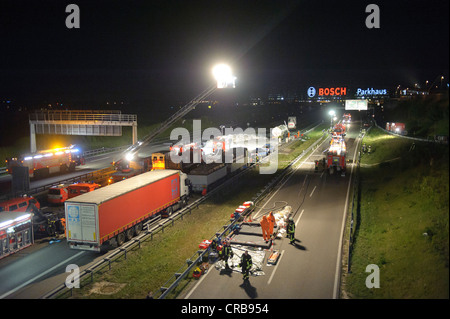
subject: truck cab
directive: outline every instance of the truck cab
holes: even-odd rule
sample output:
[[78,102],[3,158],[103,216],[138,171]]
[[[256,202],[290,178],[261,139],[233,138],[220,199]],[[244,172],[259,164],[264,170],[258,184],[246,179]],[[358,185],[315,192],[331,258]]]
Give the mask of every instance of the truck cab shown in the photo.
[[186,204],[190,195],[191,189],[191,183],[189,179],[188,180],[188,175],[182,172],[180,172],[180,186],[181,184],[180,191],[180,197],[184,200],[185,204]]

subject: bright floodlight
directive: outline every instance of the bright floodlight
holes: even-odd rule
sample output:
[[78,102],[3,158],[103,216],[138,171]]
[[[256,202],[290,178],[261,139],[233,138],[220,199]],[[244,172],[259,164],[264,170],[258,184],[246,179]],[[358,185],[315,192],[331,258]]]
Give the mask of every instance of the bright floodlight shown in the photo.
[[231,68],[228,65],[224,64],[219,64],[214,67],[212,71],[213,75],[217,82],[217,88],[225,88],[230,87],[235,88],[235,82],[236,76],[235,78],[232,74]]
[[130,161],[133,160],[134,156],[134,154],[130,152],[131,153],[126,154],[126,160]]
[[334,110],[330,110],[329,113],[330,116],[334,116],[335,115],[335,111]]

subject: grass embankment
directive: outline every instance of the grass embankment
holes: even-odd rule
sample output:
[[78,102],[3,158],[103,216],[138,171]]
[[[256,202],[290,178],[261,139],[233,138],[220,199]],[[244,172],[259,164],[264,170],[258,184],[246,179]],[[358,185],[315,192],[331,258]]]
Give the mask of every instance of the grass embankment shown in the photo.
[[[448,267],[449,227],[449,176],[448,147],[429,143],[421,143],[389,135],[375,128],[364,139],[365,144],[372,146],[373,153],[362,157],[360,174],[361,178],[361,202],[360,209],[356,214],[353,253],[351,264],[351,274],[345,275],[344,291],[349,298],[393,298],[397,299],[416,298],[449,298],[449,271]],[[380,270],[380,288],[367,289],[365,282],[368,275],[365,271],[368,264],[377,264]]]
[[[249,200],[265,185],[274,177],[270,174],[261,174],[254,169],[230,187],[209,199],[197,208],[192,210],[191,214],[185,215],[183,221],[175,222],[174,226],[167,228],[164,233],[155,234],[153,240],[143,243],[141,248],[127,253],[127,262],[122,259],[114,263],[110,271],[106,269],[100,273],[95,273],[94,282],[105,282],[125,285],[117,292],[112,294],[94,293],[89,292],[95,285],[90,284],[80,289],[75,289],[73,298],[123,298],[127,299],[144,298],[149,291],[157,292],[166,281],[185,264],[186,260],[194,255],[198,249],[199,243],[204,239],[209,239],[229,221],[230,215],[242,202]],[[304,142],[294,142],[286,151],[285,160],[292,160],[321,136],[323,127],[319,127],[310,134],[311,138]],[[176,298],[182,288],[189,284],[191,278],[187,278],[180,285],[177,290],[170,298]]]

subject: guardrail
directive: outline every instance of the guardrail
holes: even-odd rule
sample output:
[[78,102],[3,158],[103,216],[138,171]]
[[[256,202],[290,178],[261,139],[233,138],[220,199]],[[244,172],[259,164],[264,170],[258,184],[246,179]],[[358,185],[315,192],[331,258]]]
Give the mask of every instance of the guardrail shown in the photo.
[[[434,143],[443,144],[443,142],[438,140],[421,138],[412,137],[404,135],[398,134],[394,132],[389,131],[382,127],[378,125],[379,124],[375,121],[374,120],[375,125],[380,129],[391,135],[393,135],[399,137],[417,141],[428,142]],[[446,143],[447,145],[449,144],[447,143]]]
[[125,146],[121,146],[112,148],[107,148],[103,147],[98,149],[91,150],[83,152],[83,157],[86,159],[99,155],[124,150],[131,146],[132,145],[123,145]]
[[20,196],[25,193],[28,195],[35,195],[43,192],[49,189],[50,187],[59,185],[60,184],[71,184],[80,181],[98,181],[105,178],[110,177],[108,176],[116,171],[112,168],[106,168],[70,178],[66,178],[58,181],[34,188],[28,190],[24,192],[12,192],[6,195],[0,196],[0,200],[5,199],[9,197]]
[[[237,171],[233,178],[226,181],[225,183],[221,184],[212,190],[207,194],[176,213],[175,215],[171,216],[150,229],[149,226],[152,221],[146,224],[147,230],[142,234],[134,238],[127,243],[115,249],[101,260],[87,269],[80,273],[80,282],[87,276],[89,275],[92,282],[94,272],[101,269],[107,265],[111,268],[111,262],[122,256],[126,259],[127,252],[133,249],[137,246],[140,248],[141,243],[149,239],[153,239],[153,235],[159,232],[159,231],[164,232],[164,228],[169,224],[173,224],[176,220],[182,219],[187,214],[191,214],[193,208],[197,208],[204,201],[216,193],[221,189],[232,183],[232,179],[238,179],[255,165],[251,164],[241,171]],[[62,285],[43,296],[44,299],[51,298],[62,293],[64,290],[69,291],[72,289],[67,288],[65,284]],[[192,256],[188,261],[193,259]]]
[[[347,273],[351,273],[351,258],[352,254],[354,237],[353,235],[355,215],[357,212],[359,204],[360,180],[360,172],[361,150],[361,144],[360,142],[358,152],[358,157],[356,161],[356,168],[354,178],[353,188],[351,212],[350,217],[350,223],[349,238],[347,262]],[[361,140],[364,138],[365,134],[369,133],[372,127],[372,125],[366,132],[360,136]]]
[[7,167],[1,167],[0,170],[0,176],[2,174],[6,174],[7,172]]
[[[80,284],[88,277],[89,283],[93,283],[93,276],[95,272],[107,266],[111,269],[111,263],[122,256],[126,259],[127,252],[140,246],[142,242],[153,239],[153,235],[160,231],[164,233],[164,229],[167,225],[172,224],[177,220],[182,219],[187,214],[191,214],[193,208],[197,208],[203,202],[213,196],[220,190],[229,186],[256,167],[256,164],[250,164],[247,166],[243,167],[223,183],[208,192],[208,193],[164,221],[159,223],[152,228],[149,228],[151,221],[147,224],[147,230],[142,234],[134,238],[127,243],[115,249],[111,253],[79,274]],[[187,276],[192,269],[201,260],[208,250],[199,250],[191,256],[182,267],[163,284],[159,291],[159,296],[153,296],[163,300],[171,291],[177,287],[181,280]],[[253,199],[255,203],[262,199],[265,194],[276,185],[285,174],[290,171],[290,168],[321,141],[324,135],[305,150],[285,168],[266,185],[260,193]],[[42,297],[43,299],[53,298],[68,293],[73,296],[73,288],[68,288],[63,284]],[[225,237],[233,227],[236,221],[230,219],[229,223],[223,226],[223,230],[215,234],[211,239],[216,236]],[[303,133],[307,133],[311,131],[320,124],[318,124]],[[287,142],[285,145],[291,144]]]
[[[163,299],[172,291],[176,288],[183,278],[187,276],[195,265],[197,265],[208,251],[208,249],[200,250],[188,260],[186,269],[183,267],[170,278],[160,289],[161,294],[157,299]],[[292,167],[314,148],[316,148],[317,144],[322,141],[323,136],[316,141],[304,151],[276,176],[251,200],[256,204],[264,199],[265,195],[280,183],[283,177],[285,177],[288,173],[292,171]],[[216,232],[215,236],[211,237],[211,241],[214,237],[219,237],[221,238],[227,235],[234,227],[233,227],[237,221],[231,218],[229,224],[223,226],[224,230],[221,232]],[[165,286],[171,282],[169,287]],[[195,259],[196,254],[199,255]],[[243,172],[244,173],[249,172],[247,171]],[[193,262],[192,261],[195,258]]]

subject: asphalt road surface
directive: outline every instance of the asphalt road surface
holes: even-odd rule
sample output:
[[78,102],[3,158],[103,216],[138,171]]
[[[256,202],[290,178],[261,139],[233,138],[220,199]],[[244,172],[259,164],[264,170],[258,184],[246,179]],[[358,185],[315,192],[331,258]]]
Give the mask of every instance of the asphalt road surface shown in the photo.
[[[58,242],[52,241],[48,240],[37,243],[1,260],[0,261],[0,299],[4,298],[31,299],[39,298],[46,293],[64,283],[68,273],[66,273],[66,266],[70,264],[75,264],[79,266],[81,272],[90,263],[95,261],[101,257],[101,254],[91,252],[75,250],[70,249],[67,244],[65,238]],[[67,174],[54,176],[45,179],[32,182],[31,187],[37,187],[52,183],[62,179],[81,175],[88,172],[108,167],[113,160],[116,160],[120,152],[105,154],[93,158],[75,172]],[[144,147],[142,151],[143,156],[147,156],[154,152],[168,149],[168,145],[164,143],[158,143]]]
[[[258,276],[250,276],[248,283],[244,283],[241,272],[219,270],[211,266],[210,270],[200,278],[196,285],[182,297],[186,299],[330,299],[339,297],[342,237],[345,223],[345,215],[348,205],[348,192],[350,188],[351,164],[347,165],[347,173],[344,178],[339,174],[330,175],[325,171],[314,172],[314,160],[322,158],[325,150],[329,144],[329,137],[312,155],[298,163],[294,171],[281,187],[273,191],[264,204],[255,210],[254,220],[269,212],[271,208],[279,206],[281,202],[285,202],[290,205],[295,213],[294,220],[296,224],[295,245],[291,245],[287,238],[275,239],[273,248],[282,252],[275,266],[267,266],[268,251],[266,255],[263,268],[264,275]],[[346,138],[348,154],[346,158],[354,158],[358,135],[360,127],[359,123],[354,123],[350,128]]]
[[[294,209],[301,208],[295,217],[298,224],[297,232],[298,244],[294,246],[289,245],[284,238],[276,241],[277,248],[283,251],[281,258],[277,266],[265,270],[267,275],[259,277],[251,277],[251,286],[238,288],[241,294],[236,295],[236,288],[242,284],[241,273],[221,275],[217,272],[212,271],[208,272],[208,276],[202,278],[202,287],[197,287],[190,293],[190,298],[287,298],[301,298],[300,285],[294,285],[300,289],[292,295],[285,289],[286,282],[293,274],[289,274],[291,268],[295,268],[299,276],[307,280],[301,285],[310,284],[305,276],[305,269],[317,270],[321,267],[327,276],[334,276],[336,268],[337,244],[334,238],[339,236],[340,229],[334,227],[342,222],[343,205],[348,177],[333,176],[329,177],[325,174],[316,174],[312,172],[310,163],[304,161],[283,186],[282,190],[276,193],[265,206],[270,207],[274,201],[283,200],[288,202]],[[73,250],[69,249],[64,238],[59,242],[47,242],[38,243],[4,259],[0,260],[0,299],[5,298],[21,299],[26,298],[37,298],[57,287],[64,282],[67,276],[66,269],[67,265],[74,264],[79,265],[81,271],[91,263],[101,258],[101,254],[92,252]],[[85,165],[84,169],[99,169],[108,165],[117,154],[105,154],[97,157]],[[330,279],[323,279],[323,287],[314,282],[317,292],[314,296],[320,296],[326,290],[330,290]],[[324,196],[333,189],[339,189],[338,193],[332,196],[337,202],[332,203],[317,196]],[[322,254],[330,256],[330,260],[320,267],[316,265],[311,267],[311,263],[321,259]],[[216,286],[215,280],[220,280],[220,289],[210,289],[207,285]],[[333,236],[322,224],[333,225]],[[149,154],[161,149],[161,145],[147,150]],[[303,192],[307,195],[304,202],[300,204],[299,199],[303,197]],[[280,289],[280,293],[276,295],[272,292]],[[316,187],[311,197],[307,192],[311,192]],[[326,240],[319,243],[318,237]],[[294,266],[299,262],[302,268]],[[326,142],[321,146],[326,149]],[[307,229],[311,225],[316,228]],[[298,187],[304,184],[304,189]]]

